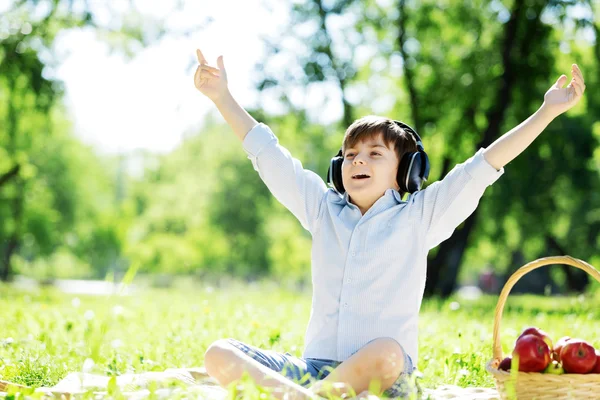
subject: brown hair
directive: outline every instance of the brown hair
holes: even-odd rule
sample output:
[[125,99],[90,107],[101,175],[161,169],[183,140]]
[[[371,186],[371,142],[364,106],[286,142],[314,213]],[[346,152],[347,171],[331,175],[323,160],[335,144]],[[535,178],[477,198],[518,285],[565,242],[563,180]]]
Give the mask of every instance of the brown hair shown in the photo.
[[[415,138],[392,120],[388,118],[379,116],[369,115],[354,121],[348,128],[345,133],[342,146],[342,154],[345,155],[346,149],[354,147],[358,142],[373,139],[381,134],[384,142],[388,147],[394,149],[396,153],[399,163],[405,153],[417,151],[417,146]],[[401,192],[402,197],[405,194]]]
[[392,120],[388,118],[379,116],[369,115],[356,120],[348,127],[345,133],[342,145],[342,151],[344,154],[346,149],[354,147],[358,142],[373,139],[381,133],[384,142],[387,146],[395,150],[399,162],[405,153],[418,151],[416,141],[411,134],[407,132]]

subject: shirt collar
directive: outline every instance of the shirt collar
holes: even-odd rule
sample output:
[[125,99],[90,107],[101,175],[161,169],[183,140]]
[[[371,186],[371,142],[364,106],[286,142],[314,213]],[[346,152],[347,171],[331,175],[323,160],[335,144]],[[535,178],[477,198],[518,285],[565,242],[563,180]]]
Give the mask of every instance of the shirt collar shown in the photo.
[[[385,191],[384,195],[375,202],[371,208],[375,207],[384,209],[395,205],[403,203],[402,199],[399,192],[394,189],[390,188]],[[341,198],[340,196],[340,203],[352,207],[359,208],[349,201],[349,195],[346,191]]]

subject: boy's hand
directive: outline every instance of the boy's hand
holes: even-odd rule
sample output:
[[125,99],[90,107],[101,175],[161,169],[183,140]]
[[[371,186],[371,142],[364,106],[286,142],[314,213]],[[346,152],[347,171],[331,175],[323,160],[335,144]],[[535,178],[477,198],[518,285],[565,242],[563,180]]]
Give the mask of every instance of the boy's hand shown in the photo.
[[201,51],[197,48],[196,53],[199,64],[194,76],[194,83],[196,88],[203,94],[213,101],[216,101],[223,97],[228,92],[226,72],[223,61],[223,56],[219,56],[217,60],[218,69],[210,66],[209,66]]
[[546,93],[544,97],[544,103],[542,107],[550,111],[555,117],[567,111],[579,102],[586,88],[581,71],[576,64],[572,64],[572,80],[566,88],[563,87],[567,80],[567,75],[561,75],[556,82]]

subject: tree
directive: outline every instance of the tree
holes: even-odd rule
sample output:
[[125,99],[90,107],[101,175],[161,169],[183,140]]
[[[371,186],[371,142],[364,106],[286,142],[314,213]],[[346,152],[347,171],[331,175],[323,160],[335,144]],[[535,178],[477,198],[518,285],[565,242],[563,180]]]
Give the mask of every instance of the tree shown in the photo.
[[[67,30],[86,27],[95,29],[98,35],[111,44],[113,50],[120,50],[129,55],[137,48],[149,44],[166,34],[165,21],[145,19],[133,8],[122,14],[107,7],[113,16],[110,27],[100,25],[87,2],[83,10],[72,1],[55,0],[43,4],[35,0],[21,0],[13,3],[8,11],[4,13],[0,36],[0,92],[6,100],[1,107],[0,122],[4,128],[0,133],[0,215],[2,219],[0,225],[0,279],[5,280],[11,276],[13,256],[23,250],[23,241],[29,242],[28,249],[46,249],[40,256],[55,249],[64,241],[64,236],[74,224],[79,205],[74,186],[68,185],[68,179],[63,176],[72,166],[69,159],[58,160],[59,154],[44,153],[56,142],[65,140],[64,132],[55,132],[57,125],[53,114],[59,113],[63,89],[61,83],[51,78],[47,68],[55,61],[48,58],[48,54],[53,55],[53,44],[58,34]],[[52,166],[60,166],[54,175],[46,173]],[[170,30],[170,34],[189,34],[189,31],[174,32]]]

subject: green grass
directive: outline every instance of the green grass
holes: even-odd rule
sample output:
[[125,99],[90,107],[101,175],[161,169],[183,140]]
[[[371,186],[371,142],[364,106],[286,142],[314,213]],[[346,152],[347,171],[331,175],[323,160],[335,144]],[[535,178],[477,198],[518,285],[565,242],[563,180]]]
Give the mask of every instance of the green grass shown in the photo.
[[[149,289],[135,295],[102,297],[68,295],[49,289],[33,292],[19,291],[0,285],[0,313],[2,320],[0,335],[0,379],[37,387],[53,385],[70,372],[82,371],[85,359],[93,359],[94,365],[90,372],[106,375],[117,375],[130,372],[159,371],[174,367],[197,367],[203,365],[203,355],[209,344],[220,338],[233,337],[256,346],[301,355],[304,333],[310,310],[310,294],[285,290],[272,282],[248,286],[236,284],[226,289],[211,289],[191,286],[184,289]],[[485,370],[485,365],[492,356],[493,315],[497,297],[489,295],[475,302],[454,298],[446,301],[426,300],[421,310],[418,366],[423,375],[422,386],[432,388],[442,384],[494,387],[493,379]],[[564,335],[585,338],[598,347],[597,322],[600,318],[599,297],[545,298],[530,296],[510,296],[502,322],[501,338],[505,354],[511,350],[515,339],[524,327],[537,326],[547,331],[555,340]]]

